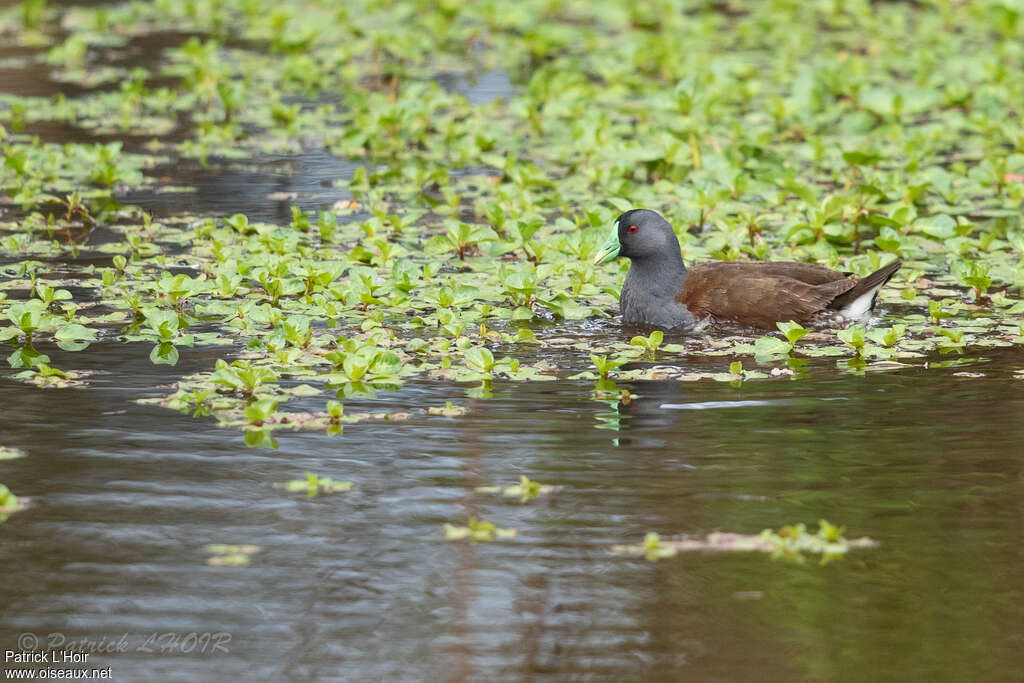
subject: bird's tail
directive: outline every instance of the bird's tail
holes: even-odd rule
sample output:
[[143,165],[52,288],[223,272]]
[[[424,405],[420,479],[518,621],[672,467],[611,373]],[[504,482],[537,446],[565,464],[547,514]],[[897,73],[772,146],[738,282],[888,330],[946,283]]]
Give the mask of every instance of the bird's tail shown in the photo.
[[901,262],[897,260],[860,279],[853,288],[834,299],[828,307],[840,312],[844,317],[854,319],[862,317],[873,309],[876,301],[878,292],[901,266]]

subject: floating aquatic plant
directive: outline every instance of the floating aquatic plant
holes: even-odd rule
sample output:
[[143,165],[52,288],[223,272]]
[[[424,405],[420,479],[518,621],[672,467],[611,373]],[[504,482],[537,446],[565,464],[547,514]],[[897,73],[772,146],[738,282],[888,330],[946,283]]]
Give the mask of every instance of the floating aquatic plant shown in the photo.
[[65,371],[49,366],[41,357],[32,362],[30,369],[14,374],[14,378],[45,388],[62,388],[86,386],[88,377],[91,373],[84,371]]
[[821,565],[838,558],[852,549],[877,547],[878,543],[867,537],[849,540],[842,535],[846,527],[837,527],[824,520],[819,520],[819,530],[811,535],[802,523],[783,527],[777,531],[767,529],[758,534],[745,535],[736,533],[714,532],[703,538],[688,538],[664,540],[655,532],[648,532],[641,545],[617,545],[612,547],[613,553],[643,556],[652,561],[671,557],[681,552],[698,551],[723,552],[749,552],[754,551],[770,553],[773,558],[803,563],[806,554],[821,555]]
[[446,401],[445,406],[440,407],[434,406],[428,408],[427,410],[430,415],[438,415],[446,417],[457,417],[463,415],[468,411],[464,406],[456,406],[450,401]]
[[642,348],[649,356],[654,357],[662,344],[664,337],[664,332],[660,330],[655,330],[647,336],[634,336],[630,341],[630,345]]
[[601,380],[607,380],[609,372],[623,365],[628,361],[620,360],[610,360],[607,356],[590,354],[590,358],[591,362],[597,370]]
[[212,566],[245,566],[250,564],[251,557],[261,550],[260,546],[252,545],[218,544],[210,544],[204,547],[206,551],[211,554],[206,563]]
[[865,335],[867,330],[861,325],[854,325],[850,327],[836,332],[839,339],[853,348],[858,358],[862,358],[865,352],[866,344]]
[[518,498],[524,503],[537,498],[542,495],[546,495],[557,490],[558,486],[545,485],[529,479],[521,474],[519,484],[510,486],[488,486],[478,487],[474,490],[481,493],[499,493],[504,496]]
[[11,514],[24,510],[26,506],[27,499],[16,496],[4,485],[0,483],[0,522],[6,521]]
[[444,539],[449,540],[459,540],[468,539],[473,542],[513,538],[517,535],[516,529],[507,529],[499,528],[491,522],[470,517],[466,526],[455,526],[448,523],[444,523]]
[[353,483],[349,481],[335,481],[331,478],[321,477],[312,473],[306,473],[305,479],[291,480],[277,485],[290,492],[305,492],[308,498],[313,498],[320,494],[326,494],[351,491]]
[[277,381],[277,375],[269,368],[254,366],[251,362],[244,360],[233,361],[230,365],[225,361],[219,359],[216,363],[216,368],[210,379],[213,383],[230,391],[239,393],[247,397],[252,397],[263,386]]

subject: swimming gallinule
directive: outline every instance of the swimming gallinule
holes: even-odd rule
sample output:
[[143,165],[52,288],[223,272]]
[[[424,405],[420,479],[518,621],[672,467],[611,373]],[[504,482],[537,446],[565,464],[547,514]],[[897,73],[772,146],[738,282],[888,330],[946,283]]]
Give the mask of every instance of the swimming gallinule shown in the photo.
[[609,239],[597,255],[594,264],[601,264],[620,256],[630,258],[632,262],[621,292],[620,305],[623,322],[648,324],[668,328],[697,325],[706,321],[731,322],[774,329],[776,322],[792,321],[820,325],[844,325],[867,318],[874,306],[878,291],[901,266],[897,260],[863,278],[811,264],[795,262],[710,262],[687,269],[683,262],[678,241],[669,222],[652,210],[638,209],[625,212],[616,221]]

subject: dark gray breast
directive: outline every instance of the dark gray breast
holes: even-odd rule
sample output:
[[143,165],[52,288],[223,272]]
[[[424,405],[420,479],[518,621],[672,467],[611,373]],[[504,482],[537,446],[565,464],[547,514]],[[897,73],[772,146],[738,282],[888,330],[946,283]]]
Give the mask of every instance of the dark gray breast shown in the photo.
[[686,277],[685,269],[651,267],[659,264],[641,263],[634,261],[627,276],[620,295],[620,309],[623,322],[634,324],[646,324],[669,328],[694,325],[696,319],[676,298],[685,283]]

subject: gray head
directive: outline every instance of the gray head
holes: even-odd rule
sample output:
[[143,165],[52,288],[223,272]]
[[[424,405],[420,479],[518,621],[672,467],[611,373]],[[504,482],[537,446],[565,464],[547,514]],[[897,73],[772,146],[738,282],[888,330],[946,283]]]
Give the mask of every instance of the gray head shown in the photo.
[[634,261],[657,260],[666,257],[674,261],[681,261],[679,243],[670,224],[657,212],[646,209],[636,209],[625,212],[617,218],[607,241],[595,259],[595,264],[605,263],[619,256],[627,257]]

